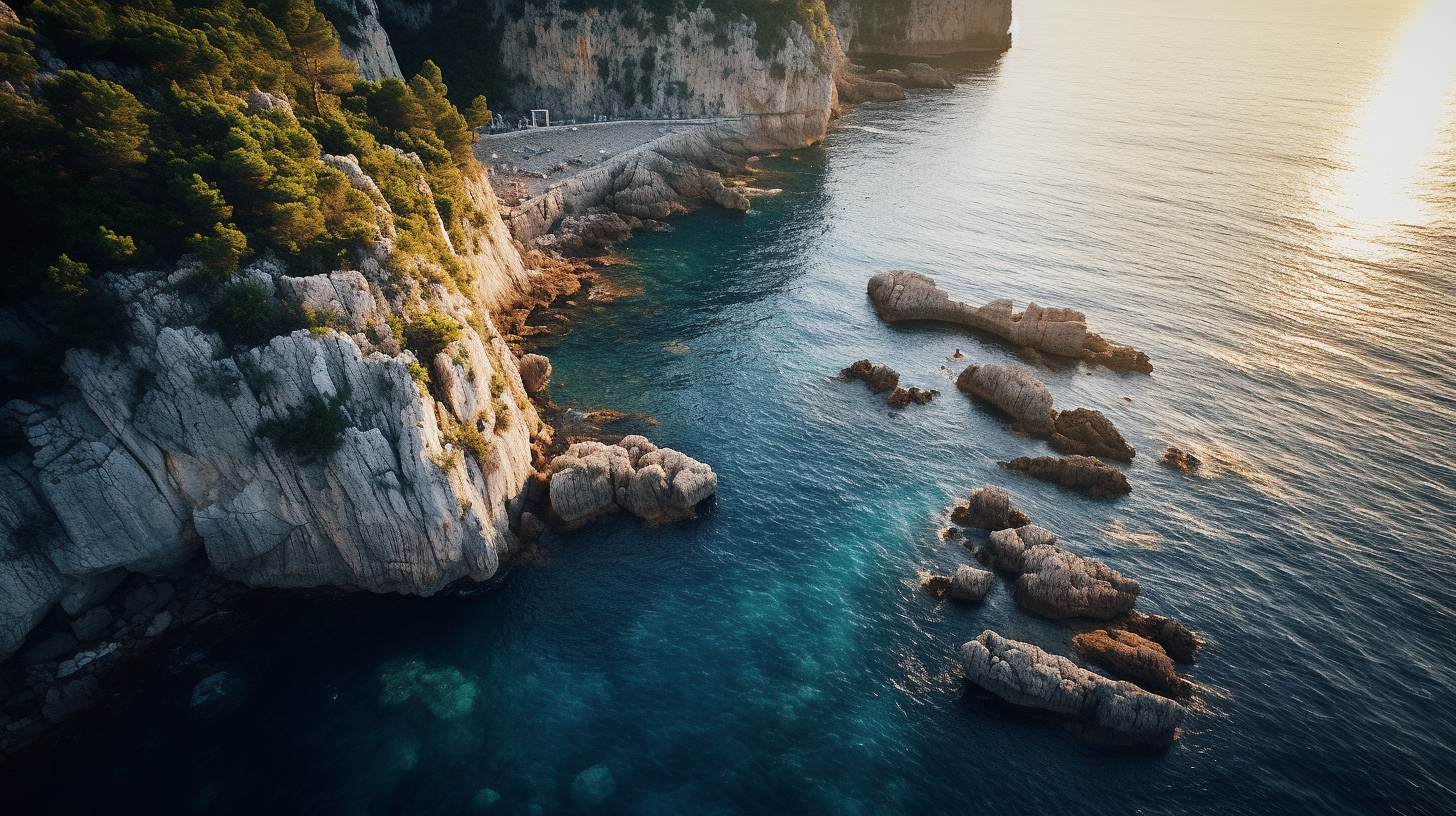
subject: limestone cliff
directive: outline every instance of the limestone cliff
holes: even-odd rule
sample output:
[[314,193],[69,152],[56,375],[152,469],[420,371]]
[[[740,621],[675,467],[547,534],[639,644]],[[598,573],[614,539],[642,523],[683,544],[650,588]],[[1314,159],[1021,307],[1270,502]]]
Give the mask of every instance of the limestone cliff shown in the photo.
[[[809,0],[788,7],[796,17],[752,19],[744,14],[714,9],[712,0],[655,15],[640,3],[586,4],[569,0],[475,0],[443,0],[426,4],[411,0],[382,0],[381,11],[397,42],[415,44],[456,38],[462,21],[479,28],[479,63],[497,64],[495,79],[509,98],[492,100],[496,106],[520,112],[539,108],[550,109],[553,121],[588,120],[598,115],[626,118],[730,116],[761,117],[767,145],[775,147],[802,146],[822,138],[836,104],[832,73],[843,57],[821,0]],[[453,77],[470,70],[445,68]]]
[[340,55],[356,63],[361,77],[367,80],[376,81],[387,77],[404,78],[387,33],[381,21],[376,0],[318,0],[318,8],[329,17],[340,35]]
[[1009,48],[1012,11],[1012,0],[826,0],[828,11],[845,52],[856,55],[867,54],[919,57],[978,50]]
[[[250,287],[276,308],[315,316],[313,328],[294,330],[256,346],[229,345],[213,330],[207,300],[188,293],[194,266],[107,276],[102,282],[125,306],[131,321],[128,336],[110,351],[72,350],[64,363],[68,387],[56,396],[9,402],[0,412],[0,660],[15,650],[28,630],[59,600],[72,615],[98,601],[125,570],[159,574],[204,557],[222,574],[256,586],[346,585],[377,591],[429,594],[458,578],[488,579],[517,539],[511,530],[531,468],[530,436],[541,426],[512,357],[490,317],[492,307],[518,296],[527,274],[500,218],[488,186],[480,178],[469,185],[476,216],[450,248],[468,274],[452,278],[422,266],[419,275],[400,275],[384,217],[381,239],[351,270],[298,278],[267,256],[244,270],[228,287]],[[403,348],[400,328],[425,314],[454,326],[427,360]],[[373,183],[349,157],[325,157],[363,190]],[[285,443],[288,434],[314,442],[312,452]]]

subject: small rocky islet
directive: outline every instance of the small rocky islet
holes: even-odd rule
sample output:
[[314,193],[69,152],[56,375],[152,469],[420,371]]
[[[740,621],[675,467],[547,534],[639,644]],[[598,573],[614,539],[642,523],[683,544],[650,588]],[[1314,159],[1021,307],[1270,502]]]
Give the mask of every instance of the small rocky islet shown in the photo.
[[[1059,546],[1056,533],[1033,524],[1002,487],[982,486],[949,512],[955,526],[988,531],[981,544],[952,526],[941,537],[962,540],[986,570],[962,563],[952,575],[930,575],[922,585],[933,598],[975,603],[985,599],[998,573],[1011,581],[1015,603],[1034,615],[1073,624],[1094,619],[1104,626],[1075,634],[1070,645],[1081,658],[1125,679],[1113,680],[1029,643],[1010,640],[988,629],[961,647],[961,665],[969,680],[1010,703],[1064,714],[1082,737],[1098,743],[1167,745],[1174,740],[1187,712],[1183,705],[1197,687],[1177,674],[1175,662],[1192,663],[1204,642],[1177,620],[1136,611],[1140,583],[1097,560]],[[1132,490],[1125,474],[1103,461],[1132,462],[1137,452],[1102,412],[1082,407],[1058,412],[1050,391],[1032,372],[1018,365],[972,363],[956,376],[957,389],[978,403],[991,406],[1012,418],[1011,431],[1045,440],[1060,456],[1018,457],[998,464],[1094,498],[1115,498]],[[954,301],[927,276],[901,269],[872,276],[866,291],[877,314],[888,322],[945,321],[987,332],[1036,352],[1068,357],[1114,370],[1152,373],[1147,355],[1088,332],[1083,314],[1072,309],[1049,309],[1033,304],[1018,315],[1008,299],[977,307]],[[864,360],[842,371],[841,378],[864,380],[876,393],[896,387],[899,374]],[[1184,471],[1198,467],[1196,458],[1171,448],[1163,462]]]

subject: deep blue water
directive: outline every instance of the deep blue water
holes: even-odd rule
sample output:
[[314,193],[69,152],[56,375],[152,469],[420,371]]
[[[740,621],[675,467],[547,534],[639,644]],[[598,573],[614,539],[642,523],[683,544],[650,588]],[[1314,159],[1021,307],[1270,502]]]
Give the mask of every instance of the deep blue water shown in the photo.
[[[630,243],[620,281],[641,293],[573,313],[572,331],[552,348],[557,403],[649,414],[653,439],[708,462],[721,474],[718,502],[702,519],[653,529],[620,517],[557,534],[490,585],[433,598],[256,594],[236,628],[180,644],[166,667],[141,673],[108,713],[0,771],[6,813],[474,813],[496,793],[492,813],[796,814],[1450,812],[1456,808],[1456,575],[1452,302],[1456,302],[1456,134],[1450,58],[1423,35],[1456,20],[1450,2],[1090,2],[1023,0],[1015,48],[1002,58],[969,65],[958,89],[850,111],[823,147],[769,159],[759,186],[783,189],[743,217],[705,210]],[[964,548],[938,539],[948,504],[980,484],[1005,485],[1037,523],[1143,583],[1142,609],[1178,616],[1211,641],[1188,676],[1203,687],[1182,738],[1169,750],[1089,747],[1049,717],[1010,708],[964,683],[953,659],[958,644],[987,628],[1069,654],[1071,630],[1019,611],[1002,582],[980,608],[938,604],[917,588],[920,577],[969,560]],[[1151,354],[1153,377],[1073,366],[1039,369],[1061,406],[1104,410],[1138,450],[1127,499],[1096,503],[999,469],[996,460],[1045,452],[953,391],[956,347],[974,361],[1017,361],[1013,348],[951,328],[884,326],[864,301],[865,280],[883,268],[921,269],[969,301],[1010,297],[1084,309],[1094,330]],[[944,392],[933,404],[897,412],[834,373],[862,356],[897,367],[905,383]],[[616,788],[600,807],[573,803],[573,778],[605,762]],[[1167,444],[1195,449],[1212,467],[1200,478],[1156,464]],[[236,682],[218,702],[189,708],[195,683],[222,669]]]

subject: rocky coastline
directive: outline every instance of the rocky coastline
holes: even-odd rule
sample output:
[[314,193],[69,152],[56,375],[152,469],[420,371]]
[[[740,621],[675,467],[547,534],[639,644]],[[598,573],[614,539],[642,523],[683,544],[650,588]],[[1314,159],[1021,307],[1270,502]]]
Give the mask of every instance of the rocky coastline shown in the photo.
[[[542,418],[558,412],[549,395],[550,361],[529,349],[544,311],[595,285],[615,243],[703,203],[735,210],[748,209],[756,154],[817,143],[840,108],[861,98],[841,88],[896,89],[953,87],[947,75],[920,62],[874,74],[850,64],[828,24],[821,31],[791,30],[779,58],[789,60],[786,81],[766,61],[727,97],[694,88],[695,111],[715,118],[702,128],[667,128],[660,137],[594,165],[526,201],[509,201],[492,188],[490,173],[466,174],[467,227],[447,229],[448,213],[433,212],[451,268],[421,262],[402,278],[397,267],[395,220],[376,182],[352,154],[321,157],[376,206],[375,240],[348,270],[300,276],[266,253],[242,270],[220,297],[246,296],[268,316],[270,337],[241,342],[209,316],[217,305],[189,297],[198,262],[108,275],[102,283],[134,324],[125,340],[106,350],[72,350],[61,392],[0,406],[0,520],[7,542],[0,564],[0,760],[106,697],[107,678],[186,628],[225,616],[229,601],[255,587],[331,587],[429,595],[457,582],[488,581],[553,522],[568,528],[620,507],[652,523],[692,516],[717,489],[712,467],[638,437],[605,442],[564,438]],[[397,26],[407,2],[328,3],[321,6],[346,34],[340,47],[366,80],[404,78],[395,48],[412,29]],[[248,114],[293,116],[289,99],[255,90]],[[25,347],[42,341],[24,314],[6,314],[7,340]],[[927,402],[936,392],[896,388],[891,407]],[[969,598],[987,578],[956,575],[955,595]],[[684,115],[662,97],[661,115]],[[475,147],[482,160],[493,144],[485,137]],[[555,82],[543,68],[537,88]]]

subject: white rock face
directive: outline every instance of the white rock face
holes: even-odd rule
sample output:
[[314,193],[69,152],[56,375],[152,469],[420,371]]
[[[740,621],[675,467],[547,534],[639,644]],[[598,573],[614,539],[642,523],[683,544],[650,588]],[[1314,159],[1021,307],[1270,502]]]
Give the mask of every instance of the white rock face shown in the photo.
[[1172,700],[1152,694],[1129,682],[1112,680],[1080,667],[1067,658],[1051,654],[1031,644],[1007,639],[988,629],[962,647],[961,658],[969,680],[1014,704],[1044,709],[1076,719],[1087,726],[1084,735],[1097,741],[1163,744],[1171,743],[1186,711]]
[[[801,147],[822,139],[837,106],[832,71],[844,58],[826,15],[817,31],[807,31],[797,22],[790,24],[787,38],[762,57],[755,24],[744,15],[720,19],[714,11],[699,7],[660,18],[644,6],[604,4],[590,8],[566,8],[556,0],[533,0],[520,6],[503,0],[480,0],[488,8],[491,30],[478,32],[520,81],[513,85],[509,105],[516,110],[549,109],[554,122],[574,119],[585,122],[597,115],[628,118],[743,116],[754,121],[756,150]],[[382,0],[381,11],[396,37],[431,36],[446,6],[412,0]]]
[[993,584],[994,574],[988,571],[978,569],[964,564],[959,566],[952,578],[949,595],[952,599],[975,602],[983,600]]
[[[294,331],[255,348],[229,347],[205,326],[208,307],[198,297],[180,295],[177,285],[191,269],[103,278],[132,318],[128,338],[112,352],[72,350],[63,366],[70,385],[64,396],[0,406],[0,432],[9,440],[0,469],[0,660],[15,651],[27,631],[58,601],[73,615],[104,599],[128,571],[161,573],[203,555],[225,575],[256,586],[346,585],[376,591],[430,594],[458,578],[488,579],[516,540],[511,529],[531,467],[530,434],[540,427],[509,350],[489,318],[489,308],[517,296],[526,274],[483,179],[470,188],[488,217],[459,255],[474,273],[467,291],[399,285],[375,258],[365,258],[360,269],[297,279],[266,258],[239,274],[239,283],[259,285],[273,299],[306,307],[332,328]],[[401,350],[385,318],[428,310],[452,316],[462,334],[429,364],[434,391],[423,390],[411,376],[412,353]],[[334,451],[309,457],[289,452],[263,432],[270,422],[288,421],[313,404],[337,413],[345,424]],[[465,425],[481,433],[468,451],[455,446]]]
[[362,78],[373,82],[387,77],[404,78],[387,34],[379,18],[379,9],[376,0],[320,0],[320,6],[328,6],[331,19],[344,19],[343,24],[337,26],[340,30],[340,52],[343,57],[356,63]]
[[579,526],[594,517],[623,508],[651,523],[693,516],[696,505],[716,492],[717,477],[710,467],[672,449],[658,447],[641,436],[628,436],[614,446],[592,441],[577,443],[552,461],[550,500],[553,511],[570,527]]
[[1056,534],[1035,525],[993,532],[981,553],[982,560],[994,569],[1018,576],[1013,595],[1020,605],[1039,614],[1058,619],[1079,617],[1109,619],[1128,613],[1135,603],[1141,587],[1136,580],[1127,578],[1098,560],[1076,554],[1054,545]]
[[1022,314],[1015,314],[1011,300],[998,300],[980,307],[954,301],[928,276],[905,270],[893,270],[876,274],[869,280],[868,293],[873,306],[882,318],[888,321],[924,320],[957,323],[988,331],[1015,343],[1062,356],[1081,357],[1086,355],[1084,344],[1088,336],[1084,314],[1070,309],[1046,309],[1032,302]]
[[852,54],[882,54],[906,56],[940,55],[972,50],[1003,49],[1011,44],[1012,0],[854,0],[825,0],[830,16],[838,32],[845,51]]
[[1038,433],[1050,433],[1053,427],[1053,398],[1046,386],[1030,372],[1018,366],[994,364],[968,366],[957,378],[957,388],[964,393],[994,404],[1009,414],[1030,431]]

